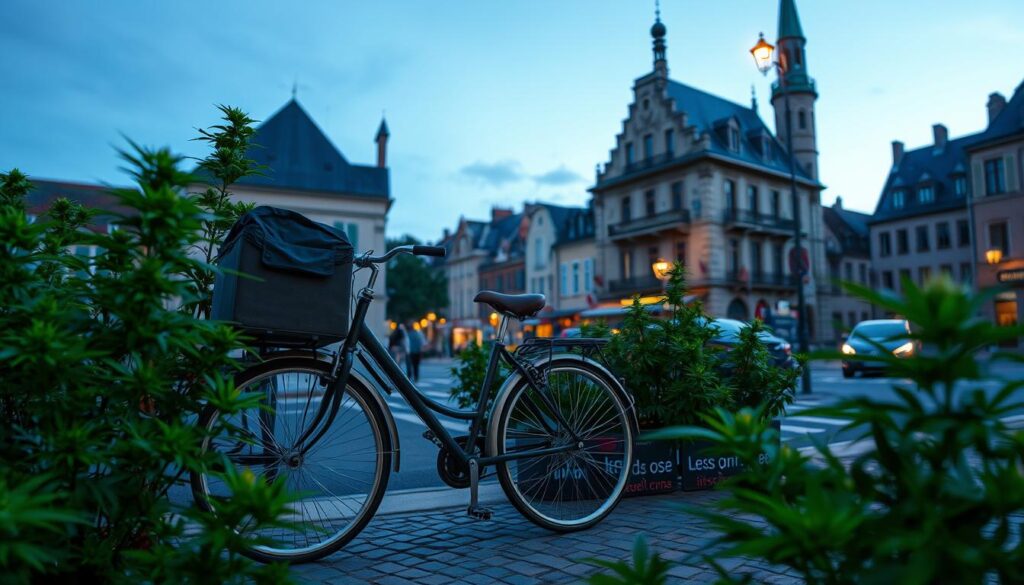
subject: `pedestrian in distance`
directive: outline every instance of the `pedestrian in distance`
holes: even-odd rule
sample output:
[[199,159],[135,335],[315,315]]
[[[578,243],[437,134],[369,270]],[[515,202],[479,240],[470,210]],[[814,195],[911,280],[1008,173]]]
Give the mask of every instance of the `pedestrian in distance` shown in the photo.
[[394,361],[401,366],[406,363],[406,357],[408,353],[407,349],[408,345],[408,336],[404,324],[398,324],[389,337],[388,348]]
[[409,354],[408,369],[407,373],[408,377],[414,381],[418,381],[419,377],[419,372],[422,353],[426,340],[420,328],[417,324],[412,324],[408,330],[408,340]]

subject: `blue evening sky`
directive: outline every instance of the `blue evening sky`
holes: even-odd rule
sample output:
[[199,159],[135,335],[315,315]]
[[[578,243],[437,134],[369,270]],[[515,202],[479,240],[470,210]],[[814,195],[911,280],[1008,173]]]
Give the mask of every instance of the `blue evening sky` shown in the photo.
[[[238,105],[263,120],[287,102],[296,80],[299,100],[350,162],[373,164],[375,157],[374,134],[384,109],[391,131],[390,160],[393,199],[387,232],[436,239],[444,227],[454,227],[460,215],[483,219],[493,204],[519,207],[526,201],[584,204],[596,164],[606,161],[630,100],[633,80],[651,70],[652,2],[607,0],[300,2],[3,0],[0,35],[0,169],[16,166],[39,178],[125,183],[114,150],[126,135],[146,145],[167,145],[190,156],[204,153],[193,128],[216,122],[215,103]],[[828,205],[841,194],[846,207],[872,212],[890,164],[890,140],[901,139],[911,148],[931,143],[931,124],[945,122],[953,137],[980,130],[986,121],[985,102],[991,91],[1009,96],[1022,78],[1024,3],[1019,0],[860,0],[796,0],[808,45],[808,65],[821,93],[817,109],[821,176]],[[756,85],[762,117],[772,126],[767,80],[757,73],[747,51],[760,31],[775,40],[778,0],[664,0],[662,11],[667,28],[670,77],[744,104],[749,103],[751,83]]]

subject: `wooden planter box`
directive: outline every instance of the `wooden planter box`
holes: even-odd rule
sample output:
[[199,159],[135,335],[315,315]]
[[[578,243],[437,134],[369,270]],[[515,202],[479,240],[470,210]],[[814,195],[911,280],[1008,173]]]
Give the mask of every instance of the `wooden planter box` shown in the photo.
[[[707,451],[711,444],[703,441],[683,442],[679,448],[679,468],[681,475],[681,486],[683,491],[710,490],[720,481],[738,474],[744,469],[737,457],[718,456],[709,455]],[[781,424],[779,420],[774,420],[771,425],[779,432]],[[767,458],[766,453],[761,454]],[[780,442],[782,437],[777,437]]]

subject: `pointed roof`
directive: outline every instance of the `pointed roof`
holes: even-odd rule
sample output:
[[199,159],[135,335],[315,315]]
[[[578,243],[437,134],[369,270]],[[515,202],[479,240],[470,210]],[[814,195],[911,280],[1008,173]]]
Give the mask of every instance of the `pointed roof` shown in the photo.
[[320,191],[347,195],[389,198],[389,183],[387,169],[349,163],[296,100],[292,98],[288,103],[258,127],[252,139],[253,147],[249,149],[248,156],[266,168],[263,176],[251,176],[241,179],[238,183],[289,190]]
[[385,120],[382,116],[381,122],[374,140],[378,140],[382,137],[386,138],[390,136],[389,130]]
[[794,0],[780,0],[780,7],[778,29],[778,39],[790,38],[794,37],[801,38],[805,38],[803,34],[802,29]]

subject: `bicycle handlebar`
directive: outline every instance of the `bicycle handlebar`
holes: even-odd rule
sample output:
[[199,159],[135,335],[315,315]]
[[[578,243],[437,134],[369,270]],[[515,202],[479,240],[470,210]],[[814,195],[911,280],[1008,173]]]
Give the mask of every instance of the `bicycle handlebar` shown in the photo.
[[373,264],[379,264],[384,263],[399,254],[411,254],[421,256],[445,257],[446,251],[443,247],[437,246],[409,245],[395,247],[381,256],[374,256],[366,255],[360,256],[355,259],[356,264],[363,267],[367,267]]

